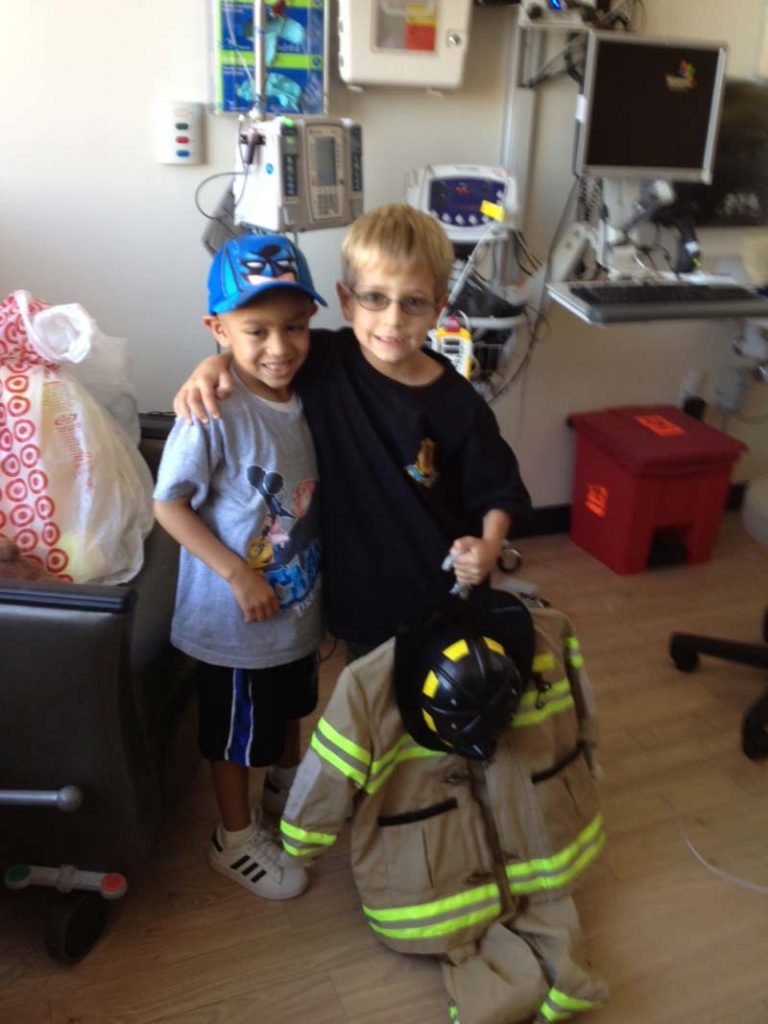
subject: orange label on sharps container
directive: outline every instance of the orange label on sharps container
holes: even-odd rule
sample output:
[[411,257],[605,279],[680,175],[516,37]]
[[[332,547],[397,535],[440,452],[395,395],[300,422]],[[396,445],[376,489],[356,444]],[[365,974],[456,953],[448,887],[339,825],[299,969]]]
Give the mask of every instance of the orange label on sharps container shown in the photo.
[[666,437],[678,436],[687,432],[682,427],[674,423],[662,415],[654,414],[635,416],[636,421],[642,426],[651,431],[659,436]]
[[607,512],[608,494],[608,489],[604,485],[598,484],[588,484],[585,502],[585,507],[599,517],[605,517]]
[[420,3],[407,3],[405,10],[405,49],[434,52],[436,48],[436,14],[434,2],[424,2]]

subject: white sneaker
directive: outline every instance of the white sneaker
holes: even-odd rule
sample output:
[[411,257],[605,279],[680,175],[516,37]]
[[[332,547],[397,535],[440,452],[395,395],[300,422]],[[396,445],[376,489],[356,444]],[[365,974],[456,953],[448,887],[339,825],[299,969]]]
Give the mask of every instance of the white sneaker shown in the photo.
[[294,769],[290,775],[289,780],[275,778],[269,769],[265,774],[263,784],[261,806],[265,812],[276,817],[282,817],[296,770]]
[[255,895],[274,900],[291,899],[301,894],[309,885],[309,875],[304,868],[290,864],[286,856],[267,831],[255,821],[252,834],[248,839],[234,847],[225,847],[222,841],[220,824],[214,832],[208,855],[209,864],[214,870],[236,882]]

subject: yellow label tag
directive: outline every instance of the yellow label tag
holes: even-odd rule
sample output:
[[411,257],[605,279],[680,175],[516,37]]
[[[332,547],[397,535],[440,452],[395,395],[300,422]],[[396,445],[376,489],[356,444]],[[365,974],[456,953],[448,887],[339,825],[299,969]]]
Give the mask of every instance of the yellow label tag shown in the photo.
[[497,204],[484,200],[481,205],[480,212],[492,219],[500,221],[504,219],[504,208]]

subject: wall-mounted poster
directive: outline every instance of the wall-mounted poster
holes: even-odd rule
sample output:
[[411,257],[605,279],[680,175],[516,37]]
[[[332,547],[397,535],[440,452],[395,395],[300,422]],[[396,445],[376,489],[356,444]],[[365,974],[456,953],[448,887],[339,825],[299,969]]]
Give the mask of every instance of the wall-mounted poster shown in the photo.
[[[265,113],[274,114],[300,113],[313,115],[325,113],[325,0],[264,0]],[[219,112],[246,112],[253,107],[257,91],[254,81],[254,0],[212,0],[213,27],[211,53],[211,70],[213,86],[213,108]]]

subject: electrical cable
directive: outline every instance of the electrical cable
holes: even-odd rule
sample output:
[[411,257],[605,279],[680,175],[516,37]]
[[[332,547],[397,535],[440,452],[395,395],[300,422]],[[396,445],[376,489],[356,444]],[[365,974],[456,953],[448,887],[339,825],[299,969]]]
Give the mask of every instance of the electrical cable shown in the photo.
[[516,381],[527,366],[533,353],[534,348],[540,339],[540,332],[542,325],[549,326],[545,313],[546,305],[545,298],[554,250],[562,233],[569,210],[576,195],[581,178],[575,174],[557,223],[544,261],[536,273],[541,273],[541,287],[536,307],[528,305],[535,313],[535,318],[528,332],[528,343],[525,351],[514,369],[492,393],[488,401],[490,405],[504,394],[512,384]]
[[225,177],[229,178],[232,185],[234,182],[234,178],[240,175],[245,176],[245,171],[227,171],[225,172],[218,172],[208,176],[201,181],[195,189],[194,198],[194,204],[199,213],[209,220],[219,223],[230,235],[232,234],[231,225],[215,214],[209,214],[202,206],[199,200],[200,193],[204,186],[214,179]]
[[676,825],[688,849],[699,863],[722,880],[750,891],[765,895],[768,894],[768,887],[750,881],[731,874],[721,869],[706,859],[693,844],[679,814],[669,800],[660,796],[659,799],[666,804],[672,814]]

